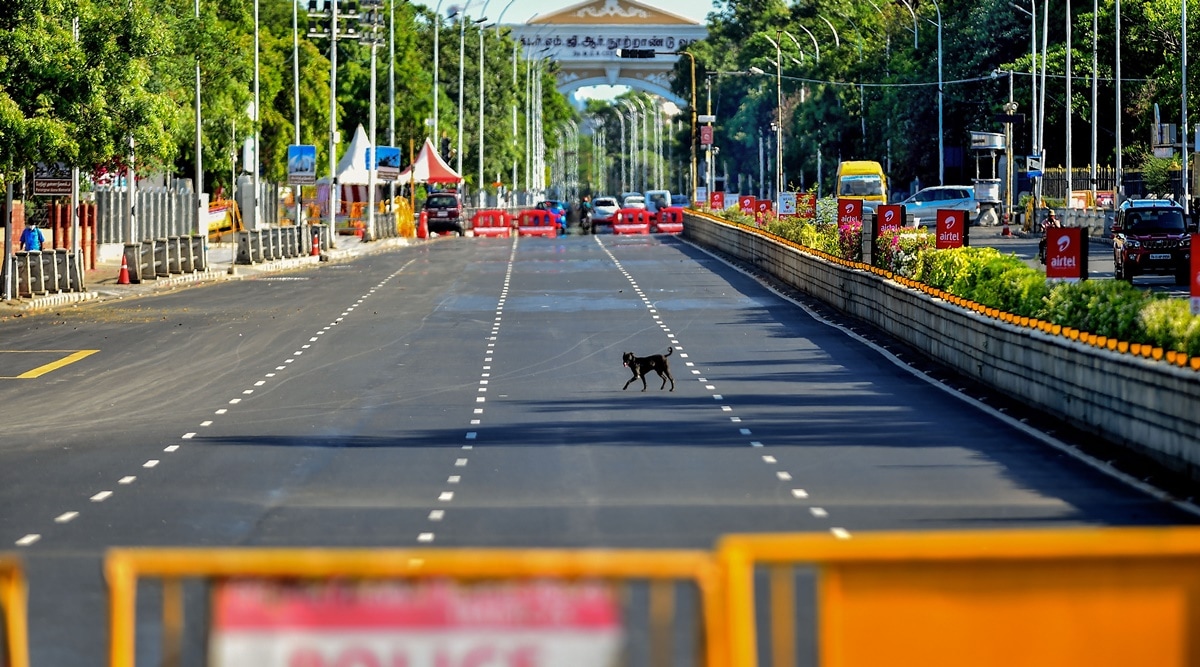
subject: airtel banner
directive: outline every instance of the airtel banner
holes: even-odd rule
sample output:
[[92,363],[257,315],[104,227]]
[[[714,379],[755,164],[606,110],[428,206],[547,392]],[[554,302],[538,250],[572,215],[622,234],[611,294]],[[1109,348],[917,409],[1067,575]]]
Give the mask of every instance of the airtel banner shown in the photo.
[[1087,240],[1083,229],[1075,227],[1067,228],[1053,227],[1047,228],[1046,251],[1046,278],[1050,280],[1070,282],[1077,282],[1087,278]]
[[711,192],[709,196],[709,209],[720,211],[725,209],[725,203],[724,192]]
[[753,195],[743,195],[739,197],[739,208],[742,213],[753,213],[755,209],[756,199]]
[[862,225],[862,209],[863,203],[861,199],[851,199],[839,198],[837,201],[838,210],[837,217],[837,224],[841,226],[856,224]]
[[1192,234],[1190,241],[1191,285],[1190,291],[1191,311],[1194,314],[1200,314],[1200,235]]
[[957,210],[937,210],[936,249],[943,249],[956,248],[965,246],[967,237],[966,224],[966,212]]
[[904,205],[896,204],[878,205],[875,214],[875,235],[877,236],[881,233],[887,231],[897,230],[903,227],[906,213]]

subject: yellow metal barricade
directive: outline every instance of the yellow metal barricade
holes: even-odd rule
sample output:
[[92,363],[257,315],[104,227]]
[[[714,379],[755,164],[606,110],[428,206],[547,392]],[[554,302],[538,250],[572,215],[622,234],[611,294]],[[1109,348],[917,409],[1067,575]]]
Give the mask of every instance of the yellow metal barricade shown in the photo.
[[561,579],[566,580],[602,580],[620,584],[644,580],[649,586],[650,654],[654,665],[669,665],[674,628],[675,588],[679,583],[696,585],[703,643],[697,650],[698,664],[723,667],[729,650],[719,620],[722,603],[715,561],[710,552],[685,550],[509,550],[494,549],[426,550],[355,549],[338,550],[302,549],[111,549],[106,556],[105,569],[110,598],[110,667],[132,667],[135,663],[135,632],[138,582],[142,579],[162,580],[163,665],[177,664],[184,626],[183,579],[215,580],[220,578],[383,580],[449,579],[464,582]]
[[0,644],[6,651],[0,654],[0,665],[7,665],[11,667],[29,667],[27,628],[27,587],[20,561],[16,557],[0,555],[0,614],[2,614],[4,636],[0,638]]
[[404,238],[415,238],[416,232],[412,207],[408,199],[404,197],[396,197],[394,200],[394,210],[396,215],[397,231],[398,236]]
[[[725,579],[726,613],[733,667],[757,667],[758,632],[769,632],[773,667],[795,666],[795,590],[797,566],[809,566],[816,576],[816,641],[819,665],[831,667],[873,666],[1052,665],[1056,667],[1118,665],[1184,666],[1200,664],[1200,528],[1114,528],[1104,529],[855,534],[847,539],[825,534],[799,535],[728,536],[721,540],[718,555]],[[756,608],[769,610],[770,618],[755,625],[755,574],[765,575],[769,598]]]

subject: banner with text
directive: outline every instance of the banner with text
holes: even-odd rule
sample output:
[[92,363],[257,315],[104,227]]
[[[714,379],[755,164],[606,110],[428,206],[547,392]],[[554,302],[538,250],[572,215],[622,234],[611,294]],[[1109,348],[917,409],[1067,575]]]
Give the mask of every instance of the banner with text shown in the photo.
[[443,580],[419,582],[333,582],[297,583],[262,580],[239,580],[220,583],[214,593],[210,646],[212,667],[335,667],[353,665],[402,665],[406,667],[461,667],[487,665],[602,667],[616,664],[623,642],[617,598],[611,587],[598,583],[568,583],[549,581],[463,585]]

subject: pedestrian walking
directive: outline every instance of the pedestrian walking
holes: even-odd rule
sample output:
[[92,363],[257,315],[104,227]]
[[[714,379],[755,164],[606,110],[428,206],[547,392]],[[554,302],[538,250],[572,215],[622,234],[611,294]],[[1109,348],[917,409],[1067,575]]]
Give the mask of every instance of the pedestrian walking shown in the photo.
[[40,229],[30,220],[26,220],[26,226],[20,236],[20,249],[24,251],[40,251],[44,243],[44,236]]

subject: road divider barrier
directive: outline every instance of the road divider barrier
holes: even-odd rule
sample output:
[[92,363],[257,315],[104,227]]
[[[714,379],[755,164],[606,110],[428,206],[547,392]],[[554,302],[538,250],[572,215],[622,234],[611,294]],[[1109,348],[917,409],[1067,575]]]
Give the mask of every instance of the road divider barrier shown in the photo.
[[207,250],[207,236],[203,234],[194,234],[186,236],[161,238],[124,245],[122,272],[128,275],[130,283],[139,283],[160,278],[206,271],[208,270]]
[[554,217],[549,211],[536,209],[520,211],[517,226],[518,236],[540,236],[553,238],[557,237],[557,226],[554,221]]
[[241,265],[250,265],[287,259],[311,257],[314,243],[321,250],[328,249],[330,242],[327,225],[321,224],[308,225],[307,231],[303,226],[293,225],[263,229],[239,231],[236,235],[236,249],[235,263]]
[[650,234],[651,218],[650,213],[643,209],[619,209],[613,218],[613,234]]
[[2,633],[0,637],[0,665],[7,667],[29,667],[27,619],[27,583],[20,560],[16,556],[0,554],[0,617]]
[[16,293],[18,297],[31,297],[52,294],[83,291],[81,268],[76,254],[62,248],[36,251],[18,251],[14,253],[13,263],[16,279]]
[[[110,667],[134,667],[137,647],[148,640],[135,637],[135,631],[153,624],[136,618],[137,610],[151,608],[148,594],[139,592],[139,583],[152,579],[144,590],[161,590],[161,645],[154,655],[180,656],[185,630],[184,608],[205,607],[199,600],[213,600],[211,618],[192,620],[192,626],[208,630],[209,665],[418,665],[562,665],[606,667],[617,663],[631,636],[645,639],[642,663],[656,665],[720,665],[728,651],[722,634],[710,631],[719,609],[718,579],[711,553],[686,550],[550,550],[464,549],[456,550],[178,549],[110,549],[105,564],[110,606]],[[202,592],[190,604],[184,595],[198,579]],[[280,661],[271,663],[260,657],[273,653]],[[682,623],[679,608],[689,611]]]
[[1155,359],[1151,346],[1123,344],[977,304],[873,266],[825,255],[760,230],[738,225],[699,212],[685,212],[685,236],[699,245],[716,249],[762,271],[845,314],[864,321],[969,378],[1019,400],[1069,424],[1194,479],[1200,479],[1200,448],[1195,446],[1200,429],[1200,383],[1195,369]]
[[657,216],[656,231],[663,233],[679,234],[683,232],[684,209],[681,207],[666,207],[659,210],[656,215]]
[[507,211],[483,209],[476,212],[472,217],[472,226],[474,235],[478,237],[501,237],[506,238],[510,237],[513,224],[512,217]]
[[[1062,667],[1144,664],[1177,667],[1193,664],[1200,638],[1200,527],[908,532],[726,535],[713,550],[117,548],[107,552],[104,569],[109,588],[110,667],[134,667],[136,646],[154,655],[178,656],[184,644],[210,646],[210,665],[531,664],[609,665],[622,653],[630,664],[724,667],[786,667],[811,663],[843,667],[1050,664]],[[529,651],[559,656],[555,661],[520,662]],[[209,608],[208,618],[185,620],[184,609]],[[159,624],[135,615],[148,609],[162,614]],[[568,644],[586,650],[584,655],[558,653]],[[272,653],[282,662],[248,658]]]

